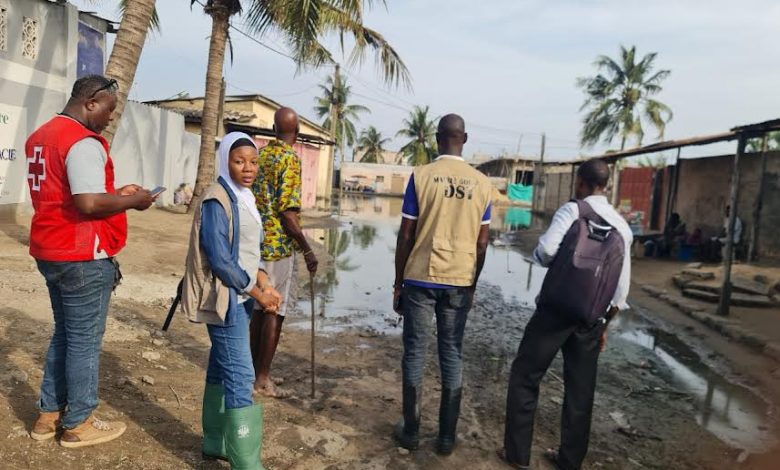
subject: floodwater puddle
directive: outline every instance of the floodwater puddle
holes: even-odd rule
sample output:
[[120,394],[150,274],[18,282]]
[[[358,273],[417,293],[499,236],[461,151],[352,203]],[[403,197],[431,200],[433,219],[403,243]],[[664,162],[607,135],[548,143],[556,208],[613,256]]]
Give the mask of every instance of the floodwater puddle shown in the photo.
[[[315,282],[316,331],[324,334],[355,330],[359,336],[399,335],[402,329],[399,317],[392,310],[392,285],[394,278],[394,254],[402,201],[395,198],[348,196],[342,199],[334,215],[341,222],[339,227],[327,229],[306,229],[308,236],[323,243],[334,260],[335,267],[320,275]],[[728,445],[751,452],[760,452],[775,445],[769,425],[770,406],[746,388],[732,382],[703,362],[696,352],[676,336],[660,330],[638,315],[629,312],[618,317],[614,325],[615,348],[627,348],[660,365],[658,372],[671,389],[691,397],[697,423]],[[491,226],[491,242],[480,282],[499,287],[506,302],[527,313],[532,310],[546,270],[532,263],[512,245],[517,232],[536,223],[526,209],[496,208]],[[295,328],[310,328],[308,286],[304,284],[298,308],[308,315],[287,319]]]
[[[364,334],[400,334],[402,329],[399,316],[392,310],[392,286],[394,279],[394,258],[396,239],[400,224],[402,199],[397,198],[344,196],[334,215],[341,223],[339,227],[326,229],[306,229],[307,236],[323,243],[334,260],[334,268],[319,276],[315,281],[316,330],[325,333],[333,333],[350,329],[360,331]],[[480,281],[500,287],[507,302],[524,307],[531,307],[544,275],[544,268],[528,263],[520,253],[498,237],[490,245]],[[508,211],[494,211],[494,220],[499,217],[503,225],[517,229],[531,224],[530,210],[513,208]],[[311,310],[308,283],[300,289],[303,296],[299,301],[298,309],[308,314]],[[287,321],[304,329],[311,327],[307,315],[305,319]]]
[[771,406],[747,388],[728,380],[722,374],[703,362],[697,352],[677,336],[656,328],[638,315],[627,312],[617,317],[613,326],[619,338],[648,352],[653,360],[660,364],[659,373],[673,391],[692,398],[695,418],[698,424],[728,445],[754,453],[766,451],[776,445],[769,422]]

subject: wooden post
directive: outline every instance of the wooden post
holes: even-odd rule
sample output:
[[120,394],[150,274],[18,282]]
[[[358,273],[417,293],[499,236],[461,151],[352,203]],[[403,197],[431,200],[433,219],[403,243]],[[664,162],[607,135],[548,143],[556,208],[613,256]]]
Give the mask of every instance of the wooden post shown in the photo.
[[678,147],[675,162],[671,176],[667,193],[666,209],[666,218],[664,222],[664,227],[674,209],[676,198],[678,181],[679,181],[681,147]]
[[731,293],[731,273],[732,261],[734,250],[734,242],[733,237],[738,208],[738,202],[740,178],[740,170],[739,163],[741,157],[744,152],[746,144],[746,138],[745,134],[740,134],[738,142],[737,150],[734,157],[734,166],[732,175],[729,204],[730,208],[726,241],[725,252],[723,262],[723,281],[718,309],[718,314],[722,316],[729,316]]
[[570,199],[574,199],[576,196],[576,176],[577,166],[576,164],[572,164],[571,171],[571,190]]
[[544,201],[542,198],[542,189],[545,185],[544,178],[544,162],[546,142],[546,135],[542,132],[541,141],[541,149],[539,162],[534,173],[534,184],[532,210],[534,212],[544,212]]
[[612,201],[611,200],[612,204],[616,209],[620,203],[619,199],[620,183],[620,168],[619,170],[620,160],[616,159],[613,165],[612,174],[612,193],[611,197]]
[[766,171],[768,144],[768,133],[763,135],[761,151],[761,160],[759,174],[758,188],[755,202],[754,202],[752,218],[752,227],[748,253],[747,262],[749,263],[758,259],[758,243],[760,224],[760,220],[763,200],[764,182],[764,176]]
[[[332,195],[334,171],[336,145],[336,126],[337,122],[334,118],[338,113],[337,97],[335,96],[340,84],[339,64],[335,64],[334,77],[331,101],[331,121],[329,130],[331,139],[333,142],[327,165],[327,176],[326,187],[323,193],[325,194],[325,198],[329,200]],[[338,184],[341,188],[341,183],[339,180]]]

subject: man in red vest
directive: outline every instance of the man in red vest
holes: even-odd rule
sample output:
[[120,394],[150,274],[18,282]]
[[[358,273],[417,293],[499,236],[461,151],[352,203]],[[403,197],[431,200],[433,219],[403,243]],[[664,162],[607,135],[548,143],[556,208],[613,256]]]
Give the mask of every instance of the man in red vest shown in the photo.
[[74,85],[71,96],[64,110],[29,136],[25,146],[28,168],[27,179],[34,211],[30,235],[30,252],[47,283],[54,316],[54,330],[46,358],[39,404],[40,414],[31,433],[33,440],[44,440],[54,437],[60,427],[63,431],[60,443],[65,447],[81,447],[110,441],[120,436],[126,429],[125,423],[100,421],[91,414],[97,406],[99,358],[111,291],[121,276],[114,258],[127,242],[127,222],[125,213],[128,209],[145,210],[155,201],[150,192],[134,184],[114,189],[114,165],[108,153],[108,143],[100,134],[108,125],[117,102],[115,81],[94,75],[81,78]]

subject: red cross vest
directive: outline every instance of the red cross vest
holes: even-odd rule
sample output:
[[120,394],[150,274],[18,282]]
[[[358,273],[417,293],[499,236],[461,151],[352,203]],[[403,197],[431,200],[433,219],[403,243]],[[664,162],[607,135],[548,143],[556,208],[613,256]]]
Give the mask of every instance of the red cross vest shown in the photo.
[[[36,259],[48,261],[87,261],[102,257],[113,257],[125,246],[127,235],[127,220],[124,212],[102,218],[93,217],[80,213],[75,206],[68,181],[65,161],[70,149],[76,142],[89,137],[96,139],[101,143],[108,154],[108,145],[105,139],[74,120],[63,116],[56,116],[29,136],[25,146],[28,169],[27,179],[34,211],[30,235],[30,254]],[[115,193],[113,160],[108,156],[105,166],[105,193]]]

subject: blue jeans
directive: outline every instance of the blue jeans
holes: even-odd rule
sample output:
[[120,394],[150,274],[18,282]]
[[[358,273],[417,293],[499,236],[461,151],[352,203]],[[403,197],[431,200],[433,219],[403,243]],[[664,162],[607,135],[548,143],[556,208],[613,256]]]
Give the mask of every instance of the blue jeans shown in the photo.
[[98,388],[99,360],[110,297],[113,287],[116,268],[110,259],[80,262],[63,262],[37,261],[38,269],[45,278],[51,301],[54,319],[54,331],[46,357],[39,406],[40,410],[46,412],[65,411],[61,421],[64,428],[71,429],[84,422],[98,405]]
[[420,386],[423,380],[427,342],[431,331],[432,316],[436,315],[438,349],[442,386],[451,389],[460,388],[462,383],[462,343],[471,300],[470,289],[466,287],[444,288],[426,288],[415,286],[405,286],[402,293],[402,307],[404,314],[403,339],[404,351],[402,363],[403,386]]
[[249,337],[249,319],[252,312],[254,300],[250,299],[242,304],[231,303],[223,325],[207,325],[209,336],[212,344],[210,352],[206,376],[206,383],[211,384],[220,384],[224,385],[225,409],[235,409],[253,405],[253,387],[255,376],[252,360]]

